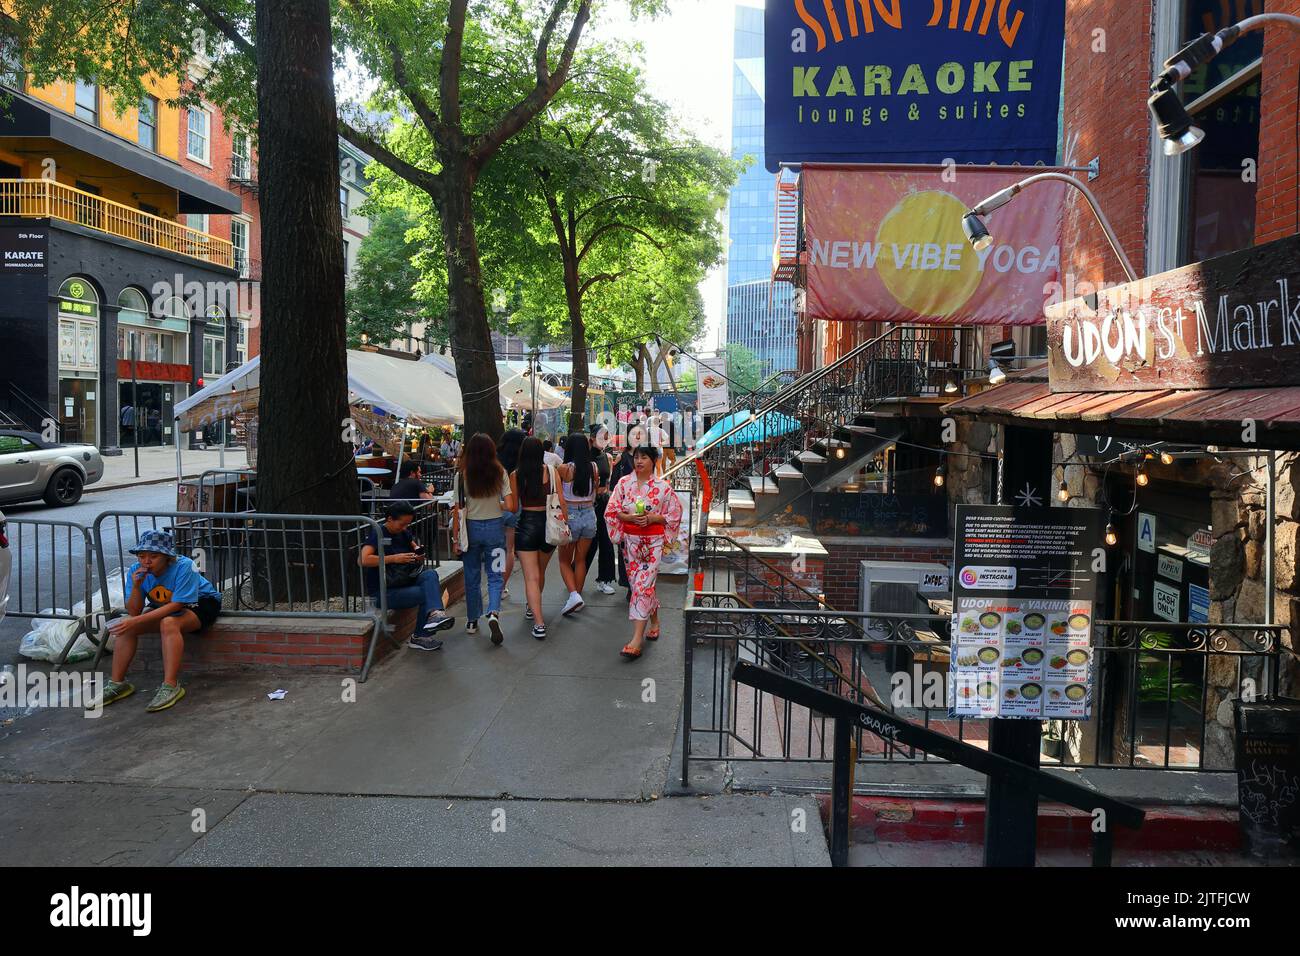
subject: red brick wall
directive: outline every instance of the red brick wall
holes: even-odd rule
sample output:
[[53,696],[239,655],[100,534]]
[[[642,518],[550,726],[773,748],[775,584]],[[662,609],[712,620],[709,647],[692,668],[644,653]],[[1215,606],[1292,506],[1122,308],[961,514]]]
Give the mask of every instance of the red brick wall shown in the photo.
[[[1089,185],[1115,229],[1122,247],[1141,273],[1146,243],[1146,213],[1149,194],[1151,118],[1146,106],[1152,75],[1152,5],[1150,0],[1067,0],[1067,28],[1065,53],[1063,129],[1069,165],[1085,165],[1095,157],[1101,156],[1101,176]],[[1070,202],[1066,221],[1063,272],[1074,272],[1076,282],[1124,282],[1124,275],[1086,203],[1080,196]],[[1095,51],[1097,29],[1104,31],[1105,52]]]
[[858,545],[826,544],[829,554],[825,561],[824,585],[827,604],[838,610],[845,611],[859,610],[860,592],[860,562],[866,560],[950,564],[952,555],[951,541],[937,541],[931,545],[900,540],[896,545],[864,544]]
[[[1297,79],[1300,74],[1300,34],[1281,26],[1267,27],[1263,63],[1260,154],[1258,168],[1256,243],[1261,244],[1300,232],[1297,213],[1300,208],[1300,182],[1297,178],[1297,163],[1300,150],[1296,135],[1300,119],[1297,113]],[[1268,12],[1300,15],[1300,0],[1268,0],[1265,6]]]
[[[764,571],[762,581],[741,577],[736,580],[737,595],[759,607],[771,603],[775,590],[790,594],[789,583],[782,580],[781,575],[815,595],[822,594],[824,578],[824,560],[819,557],[804,557],[798,558],[761,555],[762,560],[777,571]],[[793,565],[797,559],[801,564],[797,570]]]
[[[254,281],[241,282],[240,299],[240,316],[250,319],[248,354],[249,359],[260,353],[260,295],[261,223],[260,208],[257,195],[249,189],[236,186],[230,179],[233,137],[222,111],[214,105],[205,103],[210,113],[209,166],[189,159],[186,150],[188,127],[186,114],[182,111],[179,134],[179,155],[182,166],[188,171],[219,187],[241,196],[244,216],[250,217],[248,251]],[[231,215],[214,215],[209,216],[209,233],[219,238],[231,240]],[[254,171],[258,169],[259,160],[255,146],[251,148]],[[233,352],[227,361],[234,361]]]

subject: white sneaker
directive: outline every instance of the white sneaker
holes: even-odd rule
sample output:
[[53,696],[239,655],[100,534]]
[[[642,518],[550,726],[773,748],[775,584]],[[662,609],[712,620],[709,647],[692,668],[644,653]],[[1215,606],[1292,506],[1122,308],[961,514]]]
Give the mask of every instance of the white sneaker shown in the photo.
[[597,588],[602,594],[609,595],[613,595],[616,590],[613,585],[607,582],[597,582]]
[[582,596],[576,592],[571,593],[562,611],[562,616],[568,616],[582,609],[585,605]]

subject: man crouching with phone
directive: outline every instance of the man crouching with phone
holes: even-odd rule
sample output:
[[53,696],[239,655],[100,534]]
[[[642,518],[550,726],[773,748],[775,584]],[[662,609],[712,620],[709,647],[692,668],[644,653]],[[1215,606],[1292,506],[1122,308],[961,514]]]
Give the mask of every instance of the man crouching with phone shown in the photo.
[[102,705],[106,706],[133,694],[136,688],[124,679],[137,649],[139,635],[157,631],[160,636],[165,678],[146,709],[150,713],[168,709],[184,697],[185,691],[178,683],[184,648],[184,635],[198,633],[213,623],[221,612],[221,598],[216,588],[199,573],[191,559],[177,554],[172,533],[158,530],[147,530],[142,533],[138,545],[129,551],[138,559],[127,572],[125,583],[127,616],[111,621],[108,628],[114,639],[112,678],[101,690]]
[[376,530],[371,530],[364,542],[360,556],[360,563],[364,573],[366,592],[373,598],[378,599],[380,588],[379,574],[384,573],[387,606],[388,610],[418,607],[417,626],[407,645],[411,649],[429,651],[441,649],[443,643],[434,636],[439,630],[453,626],[455,620],[444,614],[440,581],[436,571],[424,567],[425,550],[408,530],[415,519],[414,509],[405,500],[389,504],[385,520],[380,529],[383,535],[382,563],[379,553],[379,537]]

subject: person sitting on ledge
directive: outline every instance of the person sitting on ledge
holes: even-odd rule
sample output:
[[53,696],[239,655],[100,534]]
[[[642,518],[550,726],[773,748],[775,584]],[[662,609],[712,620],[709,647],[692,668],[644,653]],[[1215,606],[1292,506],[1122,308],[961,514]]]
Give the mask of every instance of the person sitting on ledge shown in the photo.
[[105,706],[131,695],[136,688],[124,679],[137,649],[139,636],[157,630],[161,636],[164,678],[146,710],[155,712],[170,708],[185,695],[178,678],[184,650],[184,635],[200,633],[215,621],[221,610],[221,594],[196,568],[193,561],[176,553],[172,533],[160,530],[145,530],[131,552],[138,559],[127,571],[124,582],[127,616],[109,622],[108,629],[114,639],[111,679],[102,687],[100,706]]
[[[385,575],[386,604],[389,610],[418,607],[417,626],[406,646],[416,650],[431,651],[441,649],[443,643],[434,636],[438,631],[454,625],[454,619],[444,614],[439,575],[432,569],[424,568],[425,550],[408,530],[415,517],[415,511],[409,502],[400,500],[390,504],[386,511],[386,518],[382,526],[383,544],[382,570]],[[379,576],[381,566],[377,531],[371,530],[361,549],[360,562],[364,572],[366,593],[377,600],[380,587]]]

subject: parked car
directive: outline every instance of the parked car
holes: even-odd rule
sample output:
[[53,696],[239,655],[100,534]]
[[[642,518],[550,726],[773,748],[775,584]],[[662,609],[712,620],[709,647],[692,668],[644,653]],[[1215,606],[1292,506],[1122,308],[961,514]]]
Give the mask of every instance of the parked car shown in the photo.
[[0,430],[0,505],[42,499],[52,506],[66,506],[75,504],[80,500],[84,486],[100,480],[104,473],[104,463],[99,451],[94,445],[47,442],[37,433],[12,430]]
[[9,547],[7,523],[4,514],[0,510],[0,621],[4,620],[9,599],[9,583],[12,560]]

